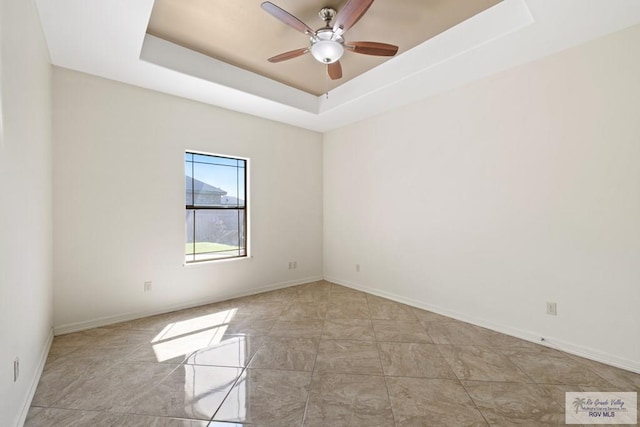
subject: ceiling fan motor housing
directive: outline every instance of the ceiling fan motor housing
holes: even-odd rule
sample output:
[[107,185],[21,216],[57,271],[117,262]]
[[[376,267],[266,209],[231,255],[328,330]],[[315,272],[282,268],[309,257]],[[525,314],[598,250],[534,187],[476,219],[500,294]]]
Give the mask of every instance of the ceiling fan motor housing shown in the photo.
[[315,35],[311,38],[311,52],[315,59],[322,63],[329,64],[338,61],[342,56],[344,52],[344,41],[343,37],[335,33],[329,28],[324,28],[317,31]]

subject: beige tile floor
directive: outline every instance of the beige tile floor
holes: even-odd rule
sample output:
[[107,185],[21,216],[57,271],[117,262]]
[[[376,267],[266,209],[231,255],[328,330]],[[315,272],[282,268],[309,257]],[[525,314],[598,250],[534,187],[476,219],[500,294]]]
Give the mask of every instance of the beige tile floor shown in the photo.
[[323,281],[62,336],[55,338],[27,419],[27,426],[203,426],[220,427],[243,426],[406,426],[561,425],[564,421],[564,392],[569,391],[640,391],[640,375],[576,357],[429,312]]

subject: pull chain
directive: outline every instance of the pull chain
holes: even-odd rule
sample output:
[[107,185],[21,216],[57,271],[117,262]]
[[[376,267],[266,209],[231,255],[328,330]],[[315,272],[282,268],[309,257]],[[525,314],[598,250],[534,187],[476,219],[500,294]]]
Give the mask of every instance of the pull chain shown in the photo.
[[326,99],[329,99],[329,80],[328,69],[326,74],[325,72],[325,84],[326,92],[325,90]]

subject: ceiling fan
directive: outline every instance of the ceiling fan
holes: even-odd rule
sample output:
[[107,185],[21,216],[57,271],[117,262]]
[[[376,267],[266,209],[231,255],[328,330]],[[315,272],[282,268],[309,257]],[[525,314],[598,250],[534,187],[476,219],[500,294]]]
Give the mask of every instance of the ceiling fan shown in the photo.
[[[349,0],[339,13],[328,7],[323,8],[319,13],[321,19],[325,22],[325,26],[315,31],[296,17],[272,3],[267,1],[261,4],[262,9],[285,24],[310,37],[310,46],[286,52],[269,58],[269,62],[275,63],[295,58],[310,52],[316,60],[327,65],[328,76],[333,80],[342,78],[342,68],[339,60],[342,56],[345,49],[356,53],[379,56],[394,56],[398,50],[398,46],[383,43],[363,41],[351,42],[346,42],[343,36],[346,31],[350,28],[362,17],[372,4],[374,0]],[[329,24],[334,21],[333,27]]]

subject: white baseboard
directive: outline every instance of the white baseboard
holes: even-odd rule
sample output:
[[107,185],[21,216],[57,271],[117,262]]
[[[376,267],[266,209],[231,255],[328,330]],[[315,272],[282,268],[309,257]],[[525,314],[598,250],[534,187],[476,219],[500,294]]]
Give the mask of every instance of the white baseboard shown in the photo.
[[284,288],[316,281],[322,280],[323,276],[312,276],[304,278],[283,282],[268,285],[246,291],[223,295],[213,298],[207,298],[178,303],[164,306],[150,310],[126,313],[56,326],[54,328],[54,335],[61,335],[114,324],[146,317],[200,306],[232,299]]
[[375,295],[418,308],[426,310],[482,327],[534,343],[542,345],[591,360],[634,372],[640,374],[640,363],[573,343],[547,336],[542,343],[541,335],[530,331],[525,331],[501,324],[496,323],[462,313],[387,292],[371,288],[335,277],[325,276],[325,280],[334,283]]
[[53,328],[49,334],[41,352],[36,369],[30,383],[28,393],[22,407],[17,423],[16,427],[22,427],[25,422],[34,396],[46,363],[47,358],[53,341]]

